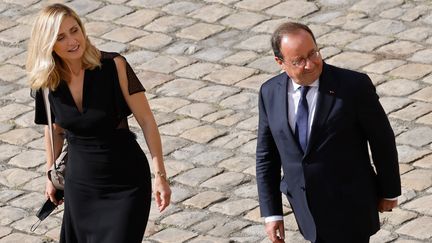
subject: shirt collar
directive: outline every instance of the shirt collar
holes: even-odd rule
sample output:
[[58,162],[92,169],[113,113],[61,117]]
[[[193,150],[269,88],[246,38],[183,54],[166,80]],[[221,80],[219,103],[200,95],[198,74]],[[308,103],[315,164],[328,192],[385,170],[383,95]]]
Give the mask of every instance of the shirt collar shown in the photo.
[[[293,90],[294,91],[295,91],[301,87],[302,86],[298,84],[291,79],[290,80],[292,84]],[[319,85],[319,79],[316,80],[308,86],[313,87],[318,87]]]

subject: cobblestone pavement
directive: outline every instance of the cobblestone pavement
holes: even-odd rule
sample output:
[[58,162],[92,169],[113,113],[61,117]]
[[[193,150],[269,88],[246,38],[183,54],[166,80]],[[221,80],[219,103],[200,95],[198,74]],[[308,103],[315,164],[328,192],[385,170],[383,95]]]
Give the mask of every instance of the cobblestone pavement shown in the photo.
[[[262,220],[259,216],[254,163],[257,123],[257,92],[261,83],[280,71],[271,54],[269,38],[276,25],[286,20],[297,20],[309,24],[316,34],[323,55],[328,63],[365,72],[372,78],[394,129],[398,146],[403,189],[399,207],[391,213],[382,214],[382,230],[372,237],[372,243],[396,242],[401,243],[432,242],[432,20],[432,0],[318,0],[314,1],[292,0],[285,1],[277,0],[76,0],[68,2],[85,20],[87,29],[92,41],[101,49],[123,53],[137,72],[143,83],[160,128],[167,168],[173,191],[173,205],[161,215],[153,206],[144,242],[266,242]],[[25,70],[26,46],[35,14],[42,6],[55,1],[21,0],[0,0],[0,242],[49,242],[58,240],[62,213],[61,208],[45,220],[33,234],[28,228],[36,221],[35,212],[44,200],[43,192],[45,179],[42,127],[34,125],[33,101],[29,94]],[[287,242],[304,243],[287,202],[285,202]],[[131,118],[132,129],[139,132],[138,124]],[[141,132],[139,136],[140,145],[146,146]]]

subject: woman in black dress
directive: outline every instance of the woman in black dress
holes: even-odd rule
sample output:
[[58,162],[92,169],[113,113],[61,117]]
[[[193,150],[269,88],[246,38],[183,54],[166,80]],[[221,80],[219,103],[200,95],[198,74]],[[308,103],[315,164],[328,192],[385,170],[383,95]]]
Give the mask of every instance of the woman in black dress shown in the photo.
[[[55,4],[47,7],[39,14],[34,24],[29,44],[27,67],[32,90],[35,95],[35,123],[40,124],[47,124],[45,109],[41,90],[46,87],[50,88],[49,98],[54,124],[54,144],[55,156],[59,155],[65,136],[69,145],[68,164],[66,175],[64,201],[65,203],[60,242],[99,243],[141,243],[149,214],[151,201],[151,175],[146,157],[136,141],[135,135],[128,129],[127,116],[133,114],[141,127],[150,151],[155,172],[154,193],[157,206],[161,212],[169,205],[171,192],[166,178],[159,133],[144,92],[144,88],[125,59],[117,53],[104,53],[96,49],[87,38],[83,24],[75,12],[63,4]],[[63,200],[57,201],[54,196],[56,190],[47,178],[45,196],[56,204],[62,203]],[[48,126],[45,131],[47,158],[47,170],[51,167],[53,160],[49,143]]]

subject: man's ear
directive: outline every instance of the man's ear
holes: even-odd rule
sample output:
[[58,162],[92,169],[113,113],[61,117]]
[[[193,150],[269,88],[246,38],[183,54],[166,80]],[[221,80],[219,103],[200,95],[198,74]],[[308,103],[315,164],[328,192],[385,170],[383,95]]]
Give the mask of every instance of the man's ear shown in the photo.
[[275,56],[274,58],[276,62],[280,65],[283,65],[283,62],[280,58]]

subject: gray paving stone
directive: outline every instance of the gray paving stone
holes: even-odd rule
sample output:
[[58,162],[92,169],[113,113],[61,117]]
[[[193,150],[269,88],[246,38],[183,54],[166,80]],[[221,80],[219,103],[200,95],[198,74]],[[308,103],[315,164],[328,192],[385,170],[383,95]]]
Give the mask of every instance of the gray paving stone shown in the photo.
[[329,46],[330,47],[325,47],[321,49],[320,50],[320,54],[324,61],[325,60],[326,60],[340,53],[341,53],[341,51],[340,49],[335,47]]
[[0,226],[0,238],[2,238],[8,235],[12,232],[12,229],[8,227]]
[[250,199],[242,199],[238,200],[218,203],[210,207],[209,210],[213,212],[216,212],[232,216],[239,215],[245,212],[258,206],[258,202],[254,200]]
[[162,142],[163,151],[164,155],[166,155],[172,153],[172,152],[181,148],[187,145],[188,143],[188,141],[184,139],[176,137],[165,136],[161,136]]
[[209,62],[215,62],[220,60],[223,58],[224,58],[232,53],[233,52],[225,48],[219,47],[209,47],[211,48],[206,48],[201,50],[192,56]]
[[432,171],[424,169],[415,169],[401,176],[401,182],[402,186],[406,188],[411,189],[418,191],[424,190],[432,185]]
[[188,198],[189,198],[195,194],[188,189],[183,187],[177,186],[171,186],[172,195],[171,198],[171,202],[176,204],[181,202]]
[[183,202],[184,205],[202,209],[205,208],[214,203],[220,202],[228,198],[221,192],[211,191],[204,191],[190,198]]
[[161,32],[168,33],[176,31],[177,29],[181,29],[185,27],[189,26],[195,23],[195,21],[191,19],[178,16],[164,16],[155,20],[151,23],[147,25],[144,29],[147,30]]
[[396,230],[396,233],[406,235],[422,240],[426,240],[432,237],[432,217],[422,216],[407,223],[403,225],[403,226]]
[[419,150],[409,146],[403,145],[399,145],[401,146],[397,146],[398,153],[399,163],[409,163],[414,161],[422,157],[427,154],[432,153],[432,151],[423,149]]
[[382,60],[377,62],[375,62],[363,68],[363,70],[367,72],[371,72],[381,74],[383,74],[396,68],[406,63],[405,61],[395,59],[391,60],[387,59],[386,60]]
[[328,23],[328,22],[337,18],[343,14],[343,12],[339,11],[330,11],[320,14],[318,13],[313,15],[310,19],[309,17],[309,21],[313,23],[323,24]]
[[22,103],[34,102],[34,100],[29,94],[29,89],[27,88],[23,88],[9,94],[3,97],[2,98],[6,100],[12,101],[14,102],[24,104]]
[[253,11],[261,11],[274,5],[280,2],[280,0],[269,0],[265,1],[259,0],[243,0],[235,4],[236,7],[245,9]]
[[235,86],[237,86],[243,88],[250,89],[255,91],[258,92],[261,86],[266,80],[270,79],[273,75],[267,74],[258,74],[260,75],[255,75],[248,78],[235,84]]
[[408,9],[407,10],[400,18],[401,19],[408,22],[412,22],[416,20],[421,17],[427,13],[427,7],[423,5],[424,6],[420,5],[414,8]]
[[11,201],[10,200],[10,205],[14,207],[20,208],[28,210],[37,210],[42,206],[46,199],[44,195],[42,193],[32,192],[31,192],[17,198]]
[[31,142],[26,144],[26,146],[32,149],[44,150],[45,148],[45,141],[44,137],[42,137],[40,138],[35,140]]
[[248,154],[255,154],[256,150],[256,146],[257,142],[255,138],[254,140],[252,140],[240,147],[240,152]]
[[171,55],[192,55],[194,54],[201,49],[202,49],[202,47],[197,45],[195,42],[191,42],[190,40],[185,40],[181,39],[167,47],[164,53]]
[[421,41],[427,38],[432,32],[429,28],[423,27],[418,27],[414,28],[411,28],[396,35],[400,39],[415,41]]
[[189,129],[200,126],[201,124],[200,122],[194,119],[187,118],[185,119],[178,120],[172,123],[161,126],[159,130],[160,130],[161,134],[173,136],[175,136],[179,135]]
[[432,62],[430,59],[430,55],[432,54],[432,49],[425,49],[427,50],[422,50],[417,52],[413,54],[413,56],[408,59],[409,61],[423,63],[427,64],[431,64]]
[[161,33],[152,33],[148,35],[147,35],[135,40],[129,44],[134,45],[150,50],[155,51],[156,51],[167,45],[171,43],[173,39],[169,36]]
[[382,11],[379,15],[379,17],[383,18],[392,19],[397,18],[401,16],[405,13],[406,9],[403,9],[399,7],[395,7],[387,10]]
[[0,46],[0,62],[3,62],[8,59],[14,56],[23,51],[23,49],[15,47],[12,47]]
[[250,63],[248,66],[249,67],[261,70],[262,71],[268,73],[276,74],[281,71],[281,70],[280,66],[276,63],[273,56],[267,56],[260,58]]
[[396,110],[398,110],[406,106],[411,103],[412,103],[412,100],[407,98],[389,97],[382,97],[384,98],[380,98],[380,102],[384,109],[387,114],[388,114]]
[[317,41],[320,45],[327,45],[344,46],[353,41],[359,39],[360,35],[359,34],[355,34],[349,31],[339,31],[337,32],[331,32],[318,38]]
[[227,57],[220,61],[229,64],[236,65],[240,65],[240,66],[250,62],[257,58],[258,56],[255,52],[251,51],[240,51],[228,57]]
[[216,138],[225,134],[226,132],[225,130],[219,129],[211,125],[204,125],[199,127],[193,128],[181,134],[180,137],[199,143],[207,143],[212,140]]
[[26,211],[22,209],[9,206],[3,206],[5,207],[0,207],[0,225],[6,226],[16,221],[21,219],[26,216],[27,216],[27,212]]
[[96,45],[97,48],[103,51],[108,51],[120,53],[125,52],[127,48],[126,44],[115,42],[110,41],[105,43],[104,43],[100,45]]
[[173,151],[172,157],[175,159],[180,160],[184,160],[189,161],[190,158],[192,158],[206,150],[208,148],[204,145],[198,144],[193,144],[189,146],[188,146],[174,152]]
[[165,160],[165,165],[168,177],[171,178],[181,173],[190,169],[194,168],[194,166],[190,163],[172,160],[167,160],[166,162]]
[[189,186],[197,186],[201,184],[204,181],[222,172],[222,168],[195,168],[185,172],[174,178],[175,181]]
[[374,55],[370,54],[361,53],[355,52],[344,52],[342,53],[337,55],[327,60],[328,63],[334,65],[345,68],[354,69],[359,69],[359,68],[368,64],[372,62],[376,59]]
[[213,23],[226,16],[232,13],[234,11],[230,8],[222,5],[215,4],[211,4],[213,5],[208,5],[196,10],[189,14],[189,16],[205,21],[209,23]]
[[432,142],[432,140],[427,137],[431,137],[432,133],[432,129],[428,127],[420,127],[411,130],[402,134],[398,137],[398,142],[402,143],[403,144],[408,144],[416,146],[423,146]]
[[219,238],[208,236],[198,236],[198,237],[191,240],[190,243],[229,243],[230,241],[230,240],[223,238]]
[[233,113],[235,114],[226,117],[222,119],[218,120],[215,122],[216,124],[225,126],[230,127],[235,125],[246,118],[244,113]]
[[380,94],[387,96],[405,96],[413,93],[419,90],[421,87],[418,82],[416,82],[404,79],[397,79],[389,81],[388,81],[382,84],[377,87],[377,93]]
[[42,243],[43,241],[43,239],[39,237],[21,233],[13,233],[1,239],[2,241],[2,243],[15,243],[19,242],[32,243]]
[[175,15],[185,15],[189,13],[202,7],[203,7],[203,4],[199,3],[192,2],[186,1],[177,1],[163,7],[162,10],[162,11]]
[[413,80],[419,79],[423,77],[432,72],[432,65],[420,64],[416,64],[412,63],[414,64],[407,64],[399,67],[390,72],[389,75],[394,76],[400,77]]
[[177,34],[178,37],[182,38],[191,39],[197,41],[202,40],[221,31],[225,29],[225,27],[218,25],[203,23],[198,23],[191,26],[181,29]]
[[258,52],[262,52],[270,50],[271,46],[269,45],[271,37],[271,36],[266,34],[264,35],[256,35],[249,38],[236,45],[235,48],[249,50]]
[[242,29],[246,29],[250,28],[263,21],[264,20],[268,19],[268,17],[264,15],[258,14],[251,12],[242,11],[231,15],[220,21],[221,24],[228,26],[232,28]]
[[263,238],[267,236],[265,230],[264,232],[263,227],[260,223],[260,225],[252,225],[245,228],[241,230],[240,234],[245,235],[259,236],[259,237]]
[[7,18],[3,18],[2,16],[0,26],[0,31],[2,31],[17,25],[17,23],[16,22],[11,20]]
[[177,79],[165,84],[159,88],[156,92],[164,96],[186,96],[199,89],[205,86],[205,83],[201,81],[188,79]]
[[29,38],[30,36],[31,31],[31,27],[27,25],[18,25],[16,26],[8,29],[4,31],[0,32],[0,41],[10,44],[14,45],[19,43]]
[[[61,220],[57,218],[53,217],[47,217],[39,226],[35,231],[34,233],[41,235],[41,234],[45,234],[48,230],[53,228],[57,225],[60,224]],[[31,233],[30,229],[31,227],[34,223],[35,218],[36,217],[32,216],[31,217],[27,217],[18,221],[13,223],[11,226],[16,229],[24,232]]]
[[127,3],[127,4],[131,6],[137,7],[150,8],[154,8],[163,6],[173,1],[171,0],[132,0]]
[[[45,191],[47,177],[44,175],[37,178],[33,179],[27,183],[21,188],[28,191],[32,191],[42,193],[46,192]],[[45,167],[43,165],[43,171],[45,171]]]
[[413,165],[417,167],[429,169],[432,169],[432,155],[429,155],[415,162]]
[[250,108],[258,104],[258,98],[256,94],[243,92],[242,93],[234,95],[222,101],[221,101],[220,105],[223,107],[233,109],[235,110],[246,109]]
[[127,27],[122,27],[113,30],[103,35],[102,38],[123,43],[126,43],[131,41],[141,36],[148,34],[147,32],[138,29]]
[[240,90],[236,88],[229,87],[220,85],[210,85],[212,86],[208,86],[196,91],[187,97],[191,99],[203,102],[207,102],[216,103],[227,97],[231,96],[234,94],[238,93]]
[[217,120],[221,119],[230,115],[234,113],[234,111],[229,109],[224,109],[208,115],[202,118],[201,120],[209,122],[215,122]]
[[196,211],[182,211],[184,212],[179,212],[171,215],[162,220],[161,223],[173,226],[179,227],[184,229],[191,226],[192,225],[197,223],[208,217],[207,213]]
[[0,73],[2,73],[2,75],[0,78],[0,80],[11,82],[15,81],[25,76],[25,71],[21,68],[17,66],[7,64],[0,67]]
[[375,235],[371,236],[370,241],[371,243],[375,243],[390,242],[398,237],[396,234],[392,234],[391,232],[384,229],[380,229]]
[[208,75],[203,78],[206,80],[210,80],[210,81],[222,84],[229,85],[236,83],[250,76],[255,73],[255,69],[248,68],[236,66],[230,66],[223,69],[214,71],[212,72]]
[[423,46],[416,43],[411,42],[407,41],[401,41],[397,40],[396,42],[390,43],[379,48],[376,51],[387,55],[391,57],[397,56],[401,56],[410,55],[414,53],[419,50],[424,48]]
[[381,35],[386,35],[391,36],[396,34],[406,29],[406,26],[400,21],[384,19],[372,23],[363,28],[361,32],[370,33]]
[[157,11],[150,9],[139,9],[139,10],[123,17],[115,21],[116,23],[129,26],[136,27],[141,27],[152,22],[154,20],[162,14],[158,11]]
[[391,114],[390,117],[395,118],[396,118],[407,121],[411,121],[423,115],[432,111],[432,107],[430,104],[422,102],[415,102],[400,110]]
[[409,97],[410,98],[422,101],[428,102],[432,102],[432,86],[430,86],[425,88],[424,88],[414,94]]
[[350,19],[348,18],[344,25],[341,27],[346,30],[350,30],[355,31],[362,28],[367,25],[371,23],[372,21],[368,19]]
[[189,116],[194,118],[199,119],[206,115],[214,112],[218,109],[216,106],[206,103],[195,103],[193,104],[187,105],[177,110],[176,113],[182,115]]
[[144,87],[148,90],[150,90],[173,79],[174,79],[174,76],[160,73],[154,72],[142,71],[144,72],[139,72],[137,75]]
[[124,55],[124,56],[128,62],[130,64],[133,66],[146,62],[152,59],[158,55],[158,53],[150,51],[145,50],[141,50],[139,51],[135,51]]
[[20,129],[17,129],[9,131],[0,135],[0,140],[1,140],[10,144],[17,145],[23,145],[35,139],[40,137],[41,135],[34,130],[29,128],[24,128]]
[[346,48],[351,49],[357,51],[361,51],[370,52],[383,45],[387,44],[393,40],[394,39],[392,39],[388,37],[376,35],[371,35],[355,40],[346,46]]
[[248,132],[242,131],[235,132],[232,132],[225,136],[216,139],[212,144],[212,146],[223,147],[221,148],[230,149],[234,149],[238,148],[242,146],[253,139],[257,136]]
[[367,13],[376,12],[395,7],[401,5],[405,1],[401,0],[381,0],[377,1],[371,0],[361,0],[355,4],[349,9],[351,10],[358,11],[362,11]]
[[81,0],[77,1],[73,1],[67,4],[69,6],[75,10],[80,16],[82,16],[91,12],[92,12],[97,9],[101,6],[101,3],[97,1],[87,0]]
[[227,172],[220,174],[202,183],[200,186],[208,188],[212,188],[218,190],[231,190],[231,188],[235,187],[243,183],[246,179],[244,174],[235,172]]
[[177,76],[194,79],[198,79],[211,72],[217,70],[219,70],[223,67],[219,65],[205,62],[207,63],[196,63],[189,66],[183,68],[175,72],[176,77]]
[[[239,188],[234,191],[234,194],[237,196],[244,198],[258,198],[257,185],[255,184],[251,184],[253,185],[246,185]],[[250,160],[249,161],[250,163]]]
[[229,220],[225,218],[213,217],[212,218],[206,221],[195,226],[194,227],[195,230],[209,234],[215,236],[226,237],[231,234],[240,230],[250,224],[251,223],[243,221],[237,220]]
[[390,224],[394,226],[397,226],[403,224],[403,223],[416,217],[417,215],[416,213],[398,208],[394,208],[391,213],[385,213],[380,215],[380,219],[382,223]]
[[21,147],[5,144],[1,144],[0,147],[0,161],[3,161],[8,159],[18,154],[22,151],[22,149]]
[[[281,24],[287,21],[285,20],[287,19],[270,19],[272,20],[267,20],[262,22],[251,29],[251,31],[259,33],[265,33],[272,34],[275,29]],[[315,30],[314,33],[317,37],[319,35],[315,34]]]
[[424,214],[428,216],[431,216],[432,214],[432,204],[430,203],[432,198],[432,195],[428,195],[421,197],[409,202],[405,204],[404,204],[403,208],[420,213],[420,214]]
[[194,62],[192,59],[182,56],[159,56],[137,67],[139,69],[143,69],[143,70],[156,72],[168,74],[177,70]]
[[222,167],[223,167],[231,171],[240,172],[244,171],[246,169],[252,165],[254,165],[254,158],[241,156],[239,157],[235,157],[227,159],[223,161],[217,166]]
[[22,152],[16,156],[11,159],[10,160],[8,164],[27,169],[33,168],[41,165],[45,163],[45,152],[41,151],[33,150],[29,150],[31,151],[26,151]]
[[[287,1],[279,4],[271,8],[266,11],[265,12],[269,14],[283,17],[294,18],[294,19],[303,17],[308,15],[318,10],[318,8],[315,3],[293,0],[289,0]],[[285,11],[289,9],[293,11]]]
[[122,5],[107,5],[87,15],[90,18],[95,20],[104,21],[111,21],[115,19],[119,18],[132,12],[134,10],[130,8]]
[[0,192],[0,202],[5,203],[25,193],[24,191],[16,190],[12,190],[2,189]]
[[259,207],[256,208],[248,212],[244,217],[244,219],[251,221],[253,221],[258,223],[262,223],[263,221],[260,214],[260,210]]

